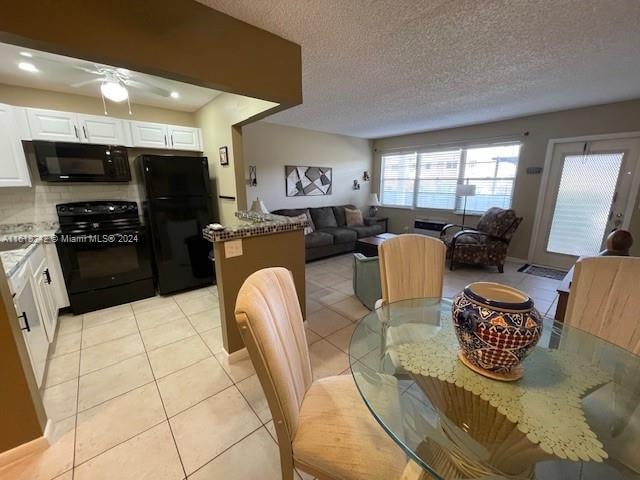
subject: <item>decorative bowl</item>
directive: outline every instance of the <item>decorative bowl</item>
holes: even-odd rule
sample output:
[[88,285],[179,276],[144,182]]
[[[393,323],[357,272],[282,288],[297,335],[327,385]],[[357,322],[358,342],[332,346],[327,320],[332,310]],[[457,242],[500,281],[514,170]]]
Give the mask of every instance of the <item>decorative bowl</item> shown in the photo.
[[533,300],[524,292],[502,284],[487,282],[475,282],[467,286],[464,290],[454,297],[452,309],[452,317],[456,334],[460,345],[459,358],[465,365],[478,373],[497,380],[512,381],[521,377],[523,373],[521,362],[533,349],[541,336],[543,325],[540,313],[535,309]]

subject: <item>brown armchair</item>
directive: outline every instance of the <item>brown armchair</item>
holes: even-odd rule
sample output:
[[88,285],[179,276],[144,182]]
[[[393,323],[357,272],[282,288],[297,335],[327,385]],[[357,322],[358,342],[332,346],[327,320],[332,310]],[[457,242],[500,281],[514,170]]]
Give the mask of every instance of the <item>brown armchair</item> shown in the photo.
[[507,249],[514,232],[522,221],[522,217],[517,217],[514,211],[510,209],[506,210],[496,207],[492,207],[483,214],[474,230],[460,225],[450,224],[445,226],[441,232],[440,237],[447,247],[447,257],[450,261],[450,269],[453,270],[455,263],[476,264],[495,265],[502,274],[504,270],[504,264],[507,254]]

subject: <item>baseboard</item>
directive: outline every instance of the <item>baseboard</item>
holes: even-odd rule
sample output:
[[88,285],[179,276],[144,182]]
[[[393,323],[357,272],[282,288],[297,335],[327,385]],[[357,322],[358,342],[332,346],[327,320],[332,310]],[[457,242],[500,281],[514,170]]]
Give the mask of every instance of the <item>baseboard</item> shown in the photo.
[[51,445],[44,435],[29,442],[25,443],[7,451],[0,453],[0,469],[1,469],[9,465],[22,460],[27,457],[41,452],[47,449]]
[[236,363],[249,357],[248,352],[246,348],[241,348],[243,349],[230,353],[223,349],[223,353],[227,358],[229,363],[231,364]]
[[530,262],[527,260],[514,257],[508,257],[510,256],[506,257],[506,260],[512,262],[525,264]]

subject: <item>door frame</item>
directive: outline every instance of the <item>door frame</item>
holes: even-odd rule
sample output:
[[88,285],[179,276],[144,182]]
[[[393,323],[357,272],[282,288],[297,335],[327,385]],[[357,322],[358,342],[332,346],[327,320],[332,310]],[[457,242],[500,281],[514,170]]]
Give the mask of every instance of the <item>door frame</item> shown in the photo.
[[[556,145],[564,143],[586,142],[632,138],[636,137],[640,139],[640,131],[605,134],[600,134],[572,137],[549,139],[546,151],[545,158],[536,207],[532,232],[527,259],[527,263],[533,263],[535,249],[539,240],[539,235],[542,222],[543,208],[549,182],[549,177],[553,155]],[[632,180],[630,193],[625,210],[622,227],[626,229],[630,225],[631,214],[634,210],[637,201],[640,185],[640,165],[635,170]]]

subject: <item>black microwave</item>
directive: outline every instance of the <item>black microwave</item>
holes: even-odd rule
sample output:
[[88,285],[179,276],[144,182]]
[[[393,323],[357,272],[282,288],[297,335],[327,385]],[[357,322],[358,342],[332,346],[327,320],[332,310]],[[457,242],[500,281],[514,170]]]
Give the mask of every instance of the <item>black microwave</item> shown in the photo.
[[131,176],[128,156],[127,147],[63,142],[33,141],[33,145],[38,169],[41,180],[49,182],[127,182],[131,180]]

